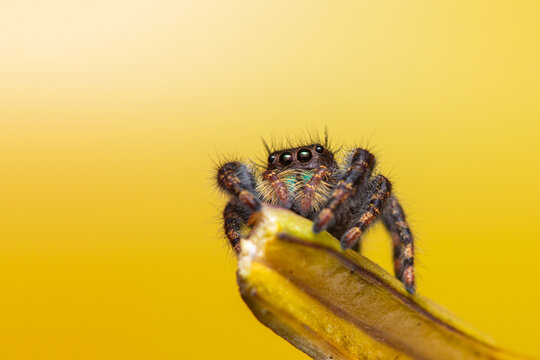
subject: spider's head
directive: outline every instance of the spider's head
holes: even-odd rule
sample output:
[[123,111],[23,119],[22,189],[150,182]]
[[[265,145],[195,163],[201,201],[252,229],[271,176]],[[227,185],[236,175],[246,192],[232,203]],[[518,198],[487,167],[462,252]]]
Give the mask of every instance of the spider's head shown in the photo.
[[316,169],[320,166],[323,165],[329,168],[334,168],[336,164],[333,153],[328,149],[319,144],[313,144],[305,146],[275,151],[270,154],[268,158],[267,167],[268,170],[285,170],[294,169],[311,170]]

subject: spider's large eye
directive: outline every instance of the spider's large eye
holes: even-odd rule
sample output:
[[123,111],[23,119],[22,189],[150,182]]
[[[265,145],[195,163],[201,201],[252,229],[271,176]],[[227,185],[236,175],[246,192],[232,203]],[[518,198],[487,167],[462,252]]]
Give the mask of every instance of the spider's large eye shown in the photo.
[[293,155],[289,152],[284,152],[286,153],[281,154],[279,161],[281,165],[286,166],[292,164],[293,160]]
[[318,153],[322,153],[324,152],[324,148],[320,145],[318,145],[315,147],[315,151]]
[[309,162],[312,158],[312,152],[307,149],[301,149],[298,151],[297,158],[301,163],[305,163]]
[[273,153],[272,156],[271,154],[268,158],[268,163],[273,163],[275,161],[276,157]]

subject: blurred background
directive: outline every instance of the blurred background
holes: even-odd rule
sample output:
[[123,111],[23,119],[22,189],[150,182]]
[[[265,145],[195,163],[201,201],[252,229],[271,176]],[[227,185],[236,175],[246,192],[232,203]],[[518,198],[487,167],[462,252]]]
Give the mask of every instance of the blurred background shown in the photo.
[[[369,144],[378,156],[382,173],[389,174],[404,204],[418,240],[419,291],[493,337],[501,346],[540,357],[539,266],[540,243],[537,231],[539,210],[540,58],[539,2],[325,1],[30,1],[3,1],[0,6],[0,328],[0,357],[6,359],[278,359],[303,359],[307,357],[257,322],[240,298],[235,281],[236,263],[220,232],[220,213],[225,201],[214,188],[213,159],[265,157],[260,137],[280,140],[328,127],[332,141],[347,147]],[[390,240],[379,227],[367,236],[365,254],[387,269],[391,269]]]

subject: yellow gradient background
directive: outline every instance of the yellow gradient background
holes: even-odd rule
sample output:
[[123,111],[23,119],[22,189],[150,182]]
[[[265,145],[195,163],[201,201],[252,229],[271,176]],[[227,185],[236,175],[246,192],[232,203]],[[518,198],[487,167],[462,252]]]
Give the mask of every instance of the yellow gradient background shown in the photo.
[[[540,105],[539,2],[459,1],[328,1],[2,1],[0,13],[0,359],[307,359],[304,355],[257,322],[237,294],[234,259],[221,235],[219,219],[224,200],[213,186],[213,158],[264,157],[260,137],[283,139],[328,126],[333,142],[349,146],[370,144],[378,156],[381,171],[390,175],[403,202],[418,240],[419,291],[495,338],[502,346],[540,357],[540,243],[538,233],[540,194]],[[390,270],[390,241],[379,227],[366,239],[366,255]]]

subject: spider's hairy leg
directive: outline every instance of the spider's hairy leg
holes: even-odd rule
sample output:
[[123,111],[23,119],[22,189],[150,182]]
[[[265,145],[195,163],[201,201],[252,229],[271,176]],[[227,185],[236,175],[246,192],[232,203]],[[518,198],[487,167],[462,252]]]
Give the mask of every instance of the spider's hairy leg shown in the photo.
[[314,220],[313,231],[317,233],[326,229],[330,226],[334,219],[336,210],[343,205],[348,198],[355,192],[356,188],[364,183],[365,179],[369,178],[375,165],[375,157],[368,151],[364,149],[358,148],[353,153],[350,159],[348,168],[342,176],[326,205]]
[[246,207],[236,202],[239,201],[235,199],[228,202],[223,211],[224,229],[226,235],[236,255],[240,253],[240,241],[242,237],[242,228],[247,222],[251,213]]
[[383,175],[378,175],[371,180],[372,190],[367,207],[362,212],[355,224],[341,237],[340,242],[342,248],[345,249],[355,246],[359,241],[360,237],[376,219],[377,220],[382,211],[385,204],[391,193],[391,184]]
[[326,177],[330,172],[326,166],[321,165],[314,173],[305,186],[301,194],[300,207],[299,211],[301,216],[307,216],[311,209],[312,209],[314,197],[315,197],[317,188],[321,183],[324,177]]
[[253,211],[258,211],[262,205],[254,193],[255,183],[255,177],[253,173],[246,165],[239,162],[228,162],[219,168],[217,175],[217,181],[219,186],[224,190],[233,196],[238,198],[240,202]]
[[285,184],[282,179],[278,177],[276,171],[268,170],[263,173],[262,176],[264,181],[268,181],[271,184],[280,206],[284,207],[289,209],[292,205],[292,198]]
[[409,293],[414,294],[416,286],[415,281],[414,258],[414,241],[412,233],[406,219],[404,211],[398,201],[393,195],[389,197],[383,216],[384,224],[392,236],[393,242],[393,252],[395,276],[404,283],[406,289]]

